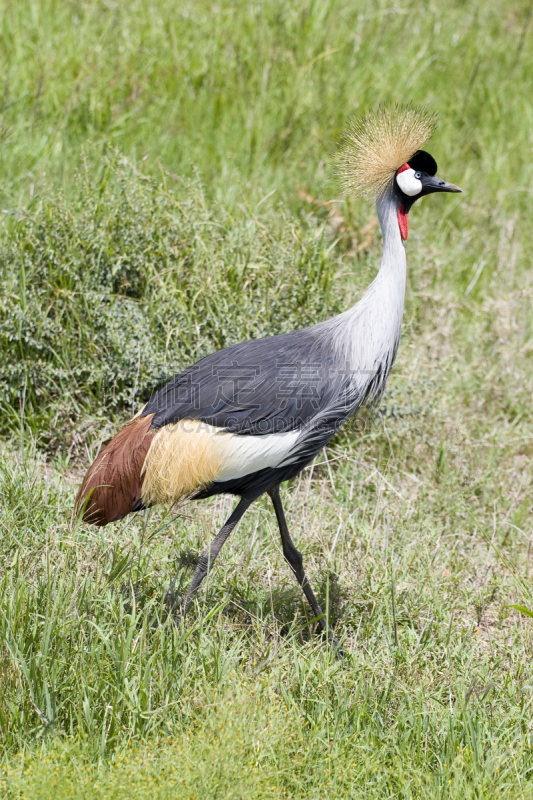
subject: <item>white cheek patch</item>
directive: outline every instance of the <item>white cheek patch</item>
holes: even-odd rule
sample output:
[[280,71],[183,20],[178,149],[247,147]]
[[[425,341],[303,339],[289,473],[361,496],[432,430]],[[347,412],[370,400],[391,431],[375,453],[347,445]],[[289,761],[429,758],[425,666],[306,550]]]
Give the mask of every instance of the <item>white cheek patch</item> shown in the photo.
[[420,180],[415,177],[415,171],[410,168],[402,171],[396,177],[397,184],[403,193],[408,196],[414,196],[418,194],[422,191],[422,184]]

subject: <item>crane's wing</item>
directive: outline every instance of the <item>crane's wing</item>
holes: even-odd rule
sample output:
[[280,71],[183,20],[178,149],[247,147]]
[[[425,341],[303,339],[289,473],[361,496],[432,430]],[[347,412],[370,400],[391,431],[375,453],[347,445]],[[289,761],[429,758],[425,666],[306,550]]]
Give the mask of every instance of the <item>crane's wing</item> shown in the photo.
[[182,372],[155,394],[142,411],[141,416],[153,415],[151,427],[156,429],[186,419],[194,419],[236,434],[257,436],[300,430],[319,417],[333,404],[344,419],[348,412],[342,413],[343,398],[350,403],[346,390],[350,384],[348,372],[338,357],[331,342],[317,334],[313,328],[242,343],[211,354]]
[[204,492],[231,491],[235,493],[264,491],[263,482],[296,474],[327,442],[342,422],[363,398],[338,354],[330,337],[322,335],[317,326],[301,331],[239,344],[212,354],[178,375],[151,398],[140,414],[127,424],[100,453],[88,471],[77,497],[76,509],[85,508],[84,519],[95,524],[104,525],[140,508],[164,502],[172,504],[182,497]]

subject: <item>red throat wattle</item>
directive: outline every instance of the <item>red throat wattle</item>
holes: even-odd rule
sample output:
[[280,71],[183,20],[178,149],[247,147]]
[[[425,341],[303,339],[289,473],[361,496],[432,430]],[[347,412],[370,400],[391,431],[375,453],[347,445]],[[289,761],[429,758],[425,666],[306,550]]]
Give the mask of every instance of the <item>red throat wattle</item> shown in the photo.
[[407,240],[408,234],[408,213],[405,211],[403,203],[398,210],[398,220],[400,232],[403,241]]

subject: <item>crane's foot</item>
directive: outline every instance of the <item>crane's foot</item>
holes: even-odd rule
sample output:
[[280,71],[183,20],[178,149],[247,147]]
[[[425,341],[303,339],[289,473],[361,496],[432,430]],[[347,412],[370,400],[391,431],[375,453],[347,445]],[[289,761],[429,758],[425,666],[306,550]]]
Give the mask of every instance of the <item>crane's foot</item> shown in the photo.
[[184,600],[183,595],[175,589],[172,584],[164,595],[163,604],[160,615],[152,617],[150,621],[150,628],[153,633],[157,630],[171,618],[173,623],[178,626],[182,618],[185,616],[183,606]]
[[328,628],[327,633],[328,644],[335,653],[336,657],[339,659],[343,659],[345,654],[344,651],[339,642],[330,628]]
[[335,652],[336,657],[342,660],[345,654],[343,649],[340,645],[336,637],[332,636],[328,636],[329,643],[332,648]]
[[169,615],[174,615],[178,612],[181,607],[183,602],[183,598],[181,593],[177,592],[173,586],[171,585],[167,591],[164,598],[164,604],[165,608]]

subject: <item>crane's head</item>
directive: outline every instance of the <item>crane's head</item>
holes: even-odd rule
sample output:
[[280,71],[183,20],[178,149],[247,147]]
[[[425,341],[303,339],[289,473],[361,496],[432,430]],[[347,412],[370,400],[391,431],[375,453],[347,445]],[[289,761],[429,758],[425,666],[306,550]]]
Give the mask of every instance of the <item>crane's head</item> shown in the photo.
[[352,123],[346,132],[339,159],[345,187],[371,198],[378,198],[388,191],[395,199],[398,206],[398,221],[401,235],[405,241],[408,232],[407,215],[414,202],[421,197],[436,192],[462,192],[459,187],[436,177],[437,167],[435,159],[421,148],[433,133],[436,125],[436,116],[419,107],[397,105],[389,109],[381,107]]
[[408,230],[408,214],[413,204],[421,197],[436,192],[446,192],[457,193],[463,191],[457,186],[436,177],[437,164],[434,158],[426,151],[418,150],[410,159],[399,167],[395,174],[393,185],[395,193],[401,202],[398,211],[398,221],[401,235],[403,240],[407,240]]

